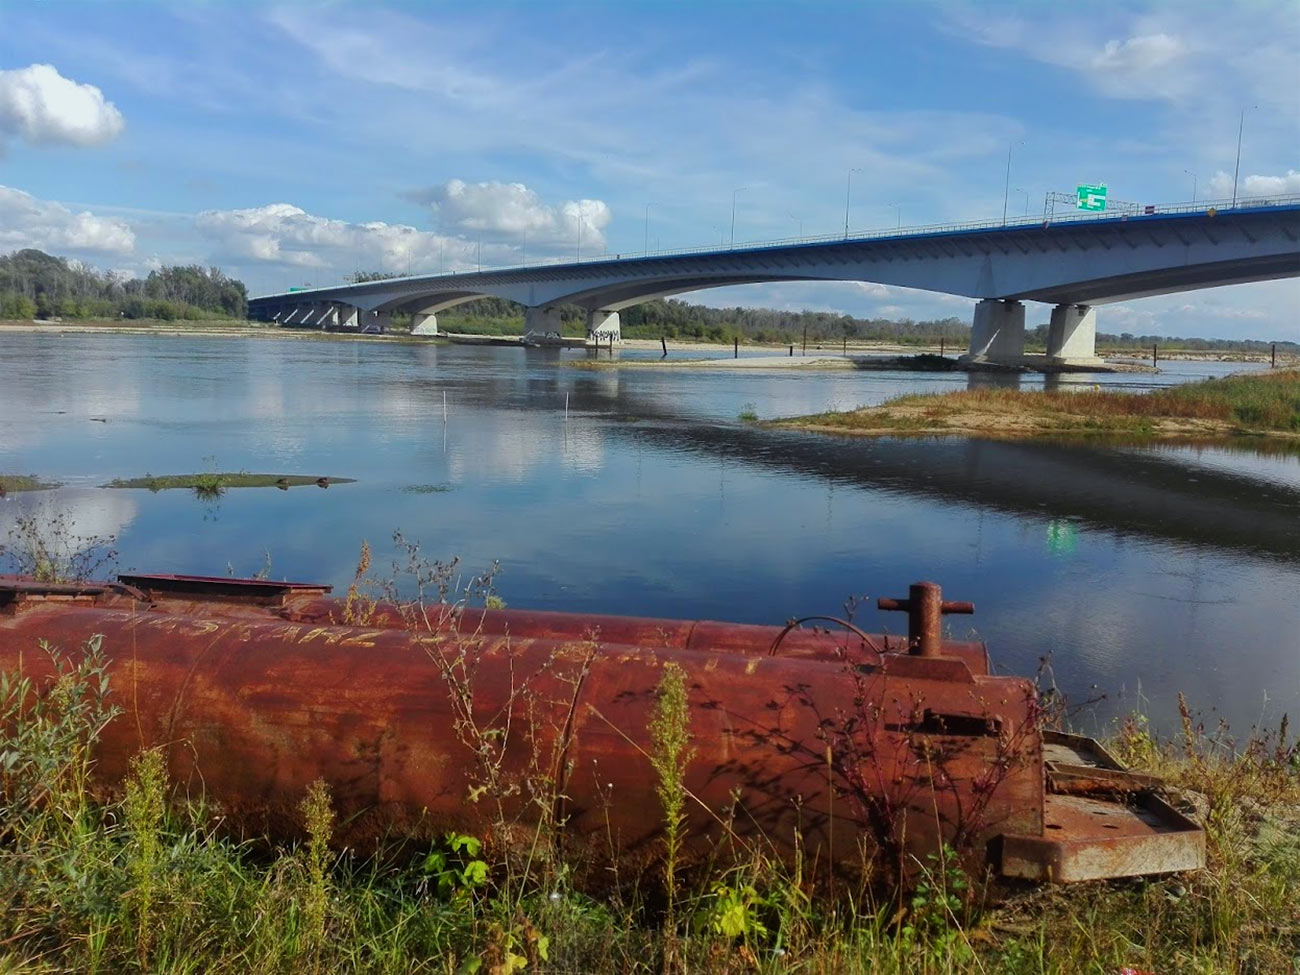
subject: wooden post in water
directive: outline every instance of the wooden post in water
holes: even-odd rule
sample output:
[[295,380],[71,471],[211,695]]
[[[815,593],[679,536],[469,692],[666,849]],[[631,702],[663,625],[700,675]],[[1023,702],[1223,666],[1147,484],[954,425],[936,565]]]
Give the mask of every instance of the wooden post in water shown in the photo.
[[1158,360],[1158,344],[1153,342],[1153,367],[1157,364]]
[[943,336],[941,336],[940,341],[940,357],[943,357],[945,354],[945,340]]
[[801,354],[806,356],[807,342],[807,332],[808,328],[806,323],[803,330],[803,336]]
[[1276,342],[1273,342],[1271,346],[1271,351],[1270,368],[1276,368]]
[[789,351],[789,356],[793,358],[793,352],[794,346],[790,344]]
[[662,336],[661,335],[662,357],[666,357],[668,353],[666,345],[666,337]]
[[733,339],[733,358],[738,359],[738,337],[734,336]]

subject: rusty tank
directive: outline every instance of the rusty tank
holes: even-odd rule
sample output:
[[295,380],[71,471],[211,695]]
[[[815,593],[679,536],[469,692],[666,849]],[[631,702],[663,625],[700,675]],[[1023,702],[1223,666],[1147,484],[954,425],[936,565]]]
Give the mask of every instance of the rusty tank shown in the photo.
[[666,671],[674,666],[685,689],[688,747],[681,758],[687,856],[700,860],[763,855],[849,872],[916,865],[947,842],[1005,877],[1057,882],[1192,869],[1204,862],[1204,833],[1160,797],[1159,782],[1127,772],[1093,740],[1045,731],[1033,681],[992,674],[984,645],[942,638],[942,615],[974,612],[969,603],[946,602],[935,583],[915,583],[904,599],[881,599],[879,607],[908,613],[908,636],[870,635],[843,621],[815,618],[782,627],[442,605],[402,605],[331,597],[328,585],[133,573],[111,581],[52,584],[0,576],[0,669],[49,682],[53,666],[40,641],[72,651],[97,633],[111,662],[112,700],[121,710],[97,742],[95,776],[110,793],[141,749],[162,748],[177,792],[207,799],[230,827],[256,836],[295,837],[302,828],[298,805],[312,781],[329,784],[341,842],[361,849],[384,838],[502,830],[522,843],[538,828],[553,828],[580,864],[649,863],[660,852],[663,821],[651,728]]

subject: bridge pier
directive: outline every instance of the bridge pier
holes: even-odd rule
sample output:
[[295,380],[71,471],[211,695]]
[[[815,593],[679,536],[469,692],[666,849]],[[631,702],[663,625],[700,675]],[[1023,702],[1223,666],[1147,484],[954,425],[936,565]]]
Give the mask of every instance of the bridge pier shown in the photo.
[[1002,365],[1021,365],[1024,353],[1025,309],[1023,303],[1013,300],[983,299],[975,306],[969,352],[959,359],[968,363],[990,363]]
[[338,309],[338,316],[337,325],[341,328],[357,328],[360,311],[357,307],[345,304],[341,304]]
[[587,315],[587,329],[586,344],[591,345],[607,344],[612,340],[621,343],[621,322],[619,312],[605,309],[589,309]]
[[1051,313],[1046,354],[1055,364],[1084,365],[1100,364],[1101,360],[1097,358],[1095,348],[1096,326],[1096,309],[1087,305],[1060,304],[1054,307]]
[[358,329],[364,333],[385,333],[391,321],[391,314],[386,311],[362,311],[358,318]]
[[414,312],[411,318],[411,334],[416,335],[439,335],[436,313]]
[[526,336],[531,333],[543,336],[553,333],[557,335],[562,335],[562,324],[559,306],[530,306],[525,309],[524,331]]

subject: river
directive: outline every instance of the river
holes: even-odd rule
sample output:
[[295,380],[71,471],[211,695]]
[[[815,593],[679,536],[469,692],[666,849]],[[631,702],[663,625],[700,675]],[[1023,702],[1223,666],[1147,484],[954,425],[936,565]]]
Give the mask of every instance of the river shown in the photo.
[[[113,535],[123,570],[221,575],[254,573],[270,558],[273,577],[348,585],[362,540],[369,540],[379,569],[393,562],[393,531],[419,540],[427,557],[460,556],[467,575],[500,561],[497,588],[510,606],[779,623],[809,614],[843,615],[849,597],[903,596],[912,580],[938,580],[948,598],[975,601],[978,614],[948,620],[952,634],[986,639],[998,670],[1032,675],[1044,656],[1082,731],[1105,732],[1118,715],[1141,708],[1162,731],[1174,730],[1179,691],[1210,728],[1223,718],[1238,732],[1300,713],[1300,452],[1244,442],[1231,447],[1066,445],[950,439],[854,439],[765,431],[736,421],[743,410],[765,418],[872,404],[903,392],[966,387],[965,375],[700,369],[589,371],[566,366],[586,352],[279,338],[258,339],[0,332],[0,473],[35,473],[64,483],[57,490],[11,494],[0,503],[0,539],[20,514],[65,512],[84,534]],[[233,489],[208,502],[187,491],[107,490],[111,478],[206,470],[349,476],[355,483],[289,489]],[[1160,375],[1072,376],[1069,381],[1139,388],[1247,367],[1175,362]],[[905,618],[865,607],[855,617],[867,629],[906,630]]]

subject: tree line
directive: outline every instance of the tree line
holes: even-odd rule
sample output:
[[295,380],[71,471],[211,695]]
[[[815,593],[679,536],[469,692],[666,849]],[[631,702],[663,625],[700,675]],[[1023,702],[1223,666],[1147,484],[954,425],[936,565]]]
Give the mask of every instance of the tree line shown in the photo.
[[[968,338],[969,326],[954,318],[924,321],[856,318],[848,315],[814,311],[792,312],[762,308],[715,308],[675,299],[654,299],[620,311],[622,335],[631,338],[678,338],[720,342],[736,340],[751,343],[788,344],[804,341],[823,343],[849,341],[883,341],[906,345],[938,343],[941,338],[955,344]],[[523,331],[524,306],[505,299],[483,297],[439,313],[439,326],[443,331],[503,334],[517,334]],[[586,310],[568,305],[560,307],[560,317],[566,334],[584,334]]]
[[[926,320],[863,318],[823,311],[792,312],[766,308],[715,308],[670,298],[651,300],[620,311],[622,335],[629,338],[678,338],[727,343],[734,341],[776,345],[809,343],[878,342],[907,346],[933,346],[945,342],[951,349],[964,349],[969,341],[970,323],[954,317]],[[501,298],[483,298],[468,302],[438,314],[440,330],[484,334],[519,334],[523,332],[524,306]],[[1244,338],[1191,338],[1097,332],[1097,347],[1105,349],[1149,349],[1152,345],[1198,351],[1267,353],[1274,342]],[[578,306],[561,306],[561,319],[566,335],[585,335],[586,311]],[[1045,323],[1026,329],[1026,348],[1041,350],[1046,348],[1049,326]],[[1275,343],[1279,352],[1300,353],[1300,342],[1282,341]]]
[[192,320],[211,318],[243,319],[247,317],[247,292],[244,284],[216,268],[206,268],[196,265],[163,267],[153,271],[144,279],[132,278],[110,271],[103,271],[34,249],[26,249],[0,256],[0,319],[73,318]]

